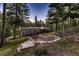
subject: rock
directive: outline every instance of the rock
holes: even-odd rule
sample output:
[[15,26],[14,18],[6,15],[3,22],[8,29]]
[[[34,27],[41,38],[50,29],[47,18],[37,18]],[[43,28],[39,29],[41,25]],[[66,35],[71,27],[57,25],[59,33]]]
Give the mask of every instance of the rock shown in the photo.
[[18,52],[20,52],[22,48],[23,49],[24,49],[35,46],[35,44],[45,44],[55,42],[61,39],[60,37],[53,35],[44,36],[40,35],[40,36],[36,38],[36,40],[33,39],[29,37],[30,40],[26,41],[23,43],[17,48]]
[[34,41],[29,40],[25,42],[20,45],[17,49],[18,53],[19,52],[23,49],[24,49],[35,46],[36,45],[32,42]]
[[55,42],[61,39],[60,37],[54,35],[50,35],[44,36],[41,35],[37,37],[35,41],[32,42],[36,43],[43,44]]
[[57,37],[59,38],[56,39],[52,41],[55,42],[61,39],[61,38]]

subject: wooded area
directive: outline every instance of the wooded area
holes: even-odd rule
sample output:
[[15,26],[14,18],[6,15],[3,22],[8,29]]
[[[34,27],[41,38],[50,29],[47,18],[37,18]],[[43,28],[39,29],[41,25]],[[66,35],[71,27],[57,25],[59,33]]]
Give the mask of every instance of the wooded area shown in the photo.
[[[37,46],[34,50],[33,49],[35,47],[24,50],[28,54],[25,55],[29,55],[30,52],[27,52],[29,50],[31,51],[32,50],[33,54],[36,55],[53,55],[57,54],[54,52],[56,52],[55,50],[51,53],[50,51],[50,54],[48,54],[47,50],[45,49],[49,49],[47,47],[54,46],[50,49],[52,50],[55,49],[60,49],[58,50],[57,50],[60,54],[57,55],[65,55],[65,53],[64,52],[60,52],[60,50],[64,51],[64,49],[68,47],[72,45],[72,41],[74,41],[75,40],[76,42],[75,38],[73,38],[75,39],[71,38],[71,35],[76,34],[78,34],[79,33],[78,29],[79,31],[79,4],[77,3],[52,3],[48,4],[48,10],[45,21],[41,20],[43,19],[39,20],[38,21],[38,17],[39,16],[35,15],[34,20],[34,22],[33,22],[29,20],[31,18],[29,17],[31,13],[30,9],[27,4],[28,3],[3,3],[3,12],[0,12],[0,49],[4,49],[2,48],[6,46],[4,45],[8,46],[10,44],[7,44],[7,40],[8,41],[12,41],[13,39],[13,44],[11,45],[17,45],[17,46],[21,44],[22,43],[21,41],[19,42],[18,40],[21,40],[22,38],[23,42],[26,41],[28,40],[27,37],[31,37],[33,38],[37,36],[39,36],[39,34],[46,35],[55,35],[61,38],[61,40],[60,40],[55,43],[49,44],[47,43],[46,47],[45,45],[46,44],[38,44],[41,45],[39,46],[44,45],[45,47],[45,48],[42,46],[44,48],[40,48],[41,50],[41,52]],[[38,30],[35,30],[32,34],[24,36],[23,38],[22,34],[22,30],[24,29],[21,28],[25,28],[28,27],[29,29],[28,31],[30,32],[31,31],[32,33],[33,28],[37,28],[36,27],[39,29],[42,28],[46,28],[48,29],[43,29],[38,32],[40,33],[36,32]],[[69,55],[79,55],[79,52],[75,52],[78,54],[74,54],[74,51],[72,54],[71,51]],[[23,53],[21,54],[20,53],[20,52],[18,53],[16,53],[13,55],[22,55],[24,52],[22,51],[21,53]],[[74,46],[79,44],[79,42],[77,43],[73,43],[76,44],[72,46]],[[12,40],[11,38],[8,40],[6,39],[9,37],[12,37]],[[74,40],[65,40],[67,39],[72,39]],[[69,45],[66,47],[66,46],[68,42]],[[70,51],[69,49],[68,52]],[[79,39],[78,37],[77,39]],[[26,31],[28,30],[25,30]],[[34,33],[36,34],[33,34]],[[54,47],[55,45],[55,48]],[[73,49],[72,50],[73,52]],[[33,52],[34,51],[36,51],[34,52]]]

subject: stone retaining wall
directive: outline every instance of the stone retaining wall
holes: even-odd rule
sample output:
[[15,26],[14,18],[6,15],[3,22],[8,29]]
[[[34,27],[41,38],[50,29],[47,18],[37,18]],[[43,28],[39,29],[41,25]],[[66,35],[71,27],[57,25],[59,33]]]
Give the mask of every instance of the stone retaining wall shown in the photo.
[[49,31],[50,30],[46,27],[23,27],[22,30],[21,34],[22,36],[31,35],[39,34],[40,33]]

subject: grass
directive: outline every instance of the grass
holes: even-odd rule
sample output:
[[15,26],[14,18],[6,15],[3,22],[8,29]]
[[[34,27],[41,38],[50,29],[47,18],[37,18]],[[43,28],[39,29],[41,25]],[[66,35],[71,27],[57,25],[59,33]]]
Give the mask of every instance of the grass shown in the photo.
[[46,35],[53,35],[57,33],[54,32],[49,32],[45,33],[42,34]]
[[33,51],[34,52],[35,47],[31,47],[33,48],[24,49],[19,52],[17,52],[13,55],[16,56],[33,56],[34,55]]
[[66,48],[70,47],[73,43],[67,40],[63,39],[60,40],[54,43],[57,44],[55,45],[62,47],[62,48]]
[[[42,47],[39,48],[37,45],[36,47],[25,49],[20,52],[18,52],[15,54],[16,56],[34,56],[35,54],[37,56],[40,54],[40,57],[41,55],[46,55],[41,52],[41,49],[43,49],[43,48],[46,50],[47,50],[46,54],[47,53],[47,55],[51,55],[48,53],[48,51],[51,51],[51,52],[53,55],[58,55],[58,54],[61,55],[61,53],[63,53],[63,51],[66,51],[66,50],[72,51],[73,48],[72,47],[77,48],[75,49],[76,52],[76,49],[78,50],[79,49],[78,47],[75,47],[75,45],[78,45],[75,43],[73,44],[73,42],[71,42],[69,40],[64,40],[63,39],[56,42],[55,42],[51,44],[46,44],[46,45],[44,45]],[[38,51],[37,53],[36,51]],[[52,52],[52,51],[54,51]],[[58,53],[56,54],[56,53]],[[51,50],[50,50],[51,49]],[[39,52],[40,51],[40,52]],[[64,53],[65,53],[65,52]]]
[[17,52],[17,53],[13,55],[17,56],[41,56],[45,55],[43,56],[47,55],[47,49],[43,47],[40,47],[40,48],[36,46],[37,47],[34,47],[22,50],[21,52]]
[[16,48],[23,42],[27,40],[27,39],[28,38],[25,37],[21,38],[13,40],[6,42],[4,46],[1,48],[0,49],[0,56],[3,55],[13,55],[17,52]]
[[[53,55],[56,55],[52,52],[53,51],[57,52],[62,51],[63,54],[68,53],[65,55],[79,55],[79,43],[78,42],[74,42],[72,39],[64,38],[66,37],[63,38],[60,40],[56,42],[52,43],[52,45],[50,44],[48,49],[47,47],[48,51],[50,47],[52,54],[53,53]],[[56,34],[53,32],[49,32],[47,33],[43,33],[46,35]],[[74,30],[71,31],[72,33],[74,31],[74,34],[78,34],[79,32],[75,32]],[[77,31],[77,30],[76,29],[76,31]],[[64,51],[66,52],[63,52]]]
[[[28,48],[28,49],[25,49],[20,52],[17,52],[16,49],[22,42],[26,41],[27,39],[25,39],[25,37],[24,38],[21,38],[16,40],[12,40],[12,41],[7,42],[2,48],[0,48],[0,55],[2,55],[2,56],[5,55],[5,56],[12,56],[13,54],[14,56],[34,56],[35,54],[34,54],[35,52],[34,52],[36,49],[39,49],[39,47],[36,46],[36,47],[33,47],[33,48]],[[64,40],[64,39],[62,39],[58,41],[48,45],[49,48],[45,48],[47,51],[51,49],[51,52],[54,56],[55,54],[57,55],[58,54],[60,55],[61,53],[63,53],[63,51],[68,51],[66,53],[68,53],[70,51],[73,55],[79,55],[79,43],[74,42],[68,39]],[[40,48],[43,48],[48,46],[40,47]],[[55,53],[55,52],[57,52]],[[56,53],[58,53],[56,54]],[[53,52],[52,51],[53,51]],[[61,52],[62,51],[62,52]],[[60,53],[61,52],[61,53]],[[65,53],[65,52],[64,53]]]
[[79,43],[73,41],[68,39],[64,40],[62,40],[64,39],[60,40],[54,43],[55,45],[56,46],[60,48],[61,49],[65,49],[63,50],[67,53],[70,52],[71,54],[69,55],[79,55]]
[[[52,42],[54,43],[43,46],[45,45],[42,46],[44,47],[40,47],[41,49],[44,48],[48,51],[51,51],[52,54],[49,55],[62,55],[60,54],[65,53],[63,54],[70,52],[71,54],[69,55],[79,55],[79,43],[72,41],[72,39],[62,39],[56,42]],[[22,37],[24,38],[19,38],[15,40],[11,40],[7,41],[3,47],[1,48],[0,49],[0,56],[13,56],[11,55],[18,56],[34,56],[35,54],[35,52],[34,51],[38,49],[40,50],[39,47],[37,46],[31,48],[25,49],[20,52],[17,52],[16,48],[23,42],[27,40],[27,37]],[[52,32],[47,32],[49,33],[43,33],[46,35],[50,35],[55,33]],[[64,50],[66,52],[63,52]],[[36,56],[38,54],[37,52]],[[42,54],[41,53],[41,55],[42,55]],[[48,55],[48,54],[47,53],[47,55]]]
[[[16,48],[23,42],[26,41],[28,36],[25,37],[21,38],[20,38],[13,40],[8,40],[2,48],[0,48],[0,56],[13,56],[11,55],[19,56],[23,56],[28,55],[26,56],[30,55],[34,55],[34,50],[39,48],[37,47],[36,47],[25,49],[20,52],[17,52]],[[49,34],[53,34],[51,32],[49,33],[45,33],[46,35]]]

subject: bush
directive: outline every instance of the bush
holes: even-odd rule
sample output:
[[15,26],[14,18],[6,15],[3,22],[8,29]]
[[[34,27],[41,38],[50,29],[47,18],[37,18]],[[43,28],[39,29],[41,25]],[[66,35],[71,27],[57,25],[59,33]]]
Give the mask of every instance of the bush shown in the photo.
[[36,48],[34,51],[34,55],[39,56],[47,55],[47,49],[45,48]]

